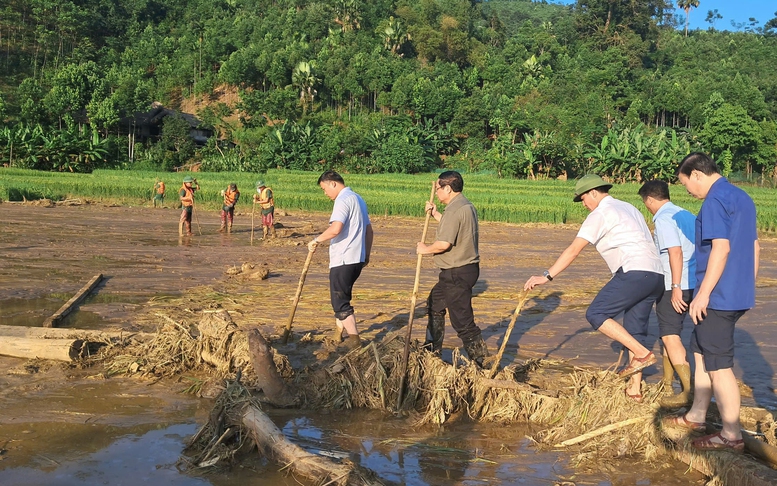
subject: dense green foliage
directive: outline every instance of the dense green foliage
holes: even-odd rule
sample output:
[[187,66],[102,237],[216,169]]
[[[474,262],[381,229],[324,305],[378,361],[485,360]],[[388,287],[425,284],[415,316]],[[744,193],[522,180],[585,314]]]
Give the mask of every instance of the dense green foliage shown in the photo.
[[[160,178],[167,183],[167,206],[175,206],[182,179],[186,175],[146,171],[94,170],[91,174],[61,173],[16,169],[0,169],[0,200],[20,201],[24,199],[83,197],[90,199],[134,205],[150,205],[155,181]],[[553,180],[531,181],[500,178],[484,174],[466,175],[464,193],[475,205],[482,220],[518,223],[581,223],[588,213],[581,203],[572,203],[574,182]],[[421,216],[435,175],[385,174],[354,174],[345,176],[346,183],[363,196],[373,217],[388,215]],[[331,211],[332,203],[322,192],[316,183],[318,173],[272,169],[261,177],[273,190],[277,208],[286,210]],[[222,206],[221,190],[234,181],[243,195],[238,204],[238,210],[250,212],[256,176],[243,172],[191,173],[202,186],[195,199],[197,207],[214,210]],[[755,201],[758,213],[758,226],[761,231],[777,231],[777,195],[773,189],[751,186],[743,186]],[[650,216],[638,195],[639,183],[616,184],[610,194],[632,203],[650,220]],[[672,201],[696,213],[702,202],[690,197],[681,185],[671,185]]]
[[[2,5],[0,28],[0,161],[16,167],[87,172],[99,167],[160,169],[200,161],[204,169],[255,172],[275,168],[314,170],[333,167],[350,173],[416,173],[440,167],[494,172],[505,177],[551,178],[597,171],[619,182],[671,176],[677,161],[691,150],[709,151],[729,171],[773,175],[777,164],[777,19],[761,19],[765,27],[736,33],[711,29],[685,32],[672,2],[664,0],[578,0],[574,7],[525,0],[138,0],[9,0]],[[153,100],[173,108],[198,100],[197,116],[219,133],[224,142],[197,148],[181,141],[181,127],[166,123],[158,143],[134,146],[121,119],[126,115],[148,110]]]

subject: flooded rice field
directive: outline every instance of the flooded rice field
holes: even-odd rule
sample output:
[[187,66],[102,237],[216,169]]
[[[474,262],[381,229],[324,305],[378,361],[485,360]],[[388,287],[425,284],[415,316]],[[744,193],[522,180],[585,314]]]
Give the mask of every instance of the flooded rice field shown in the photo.
[[[233,320],[242,327],[270,331],[286,321],[307,250],[304,244],[326,227],[327,214],[293,214],[279,217],[281,238],[250,245],[250,214],[237,214],[233,234],[218,234],[219,218],[215,212],[199,214],[202,236],[180,239],[177,234],[178,210],[91,206],[48,208],[0,203],[0,325],[38,327],[92,277],[100,272],[106,278],[82,305],[62,322],[64,328],[139,331],[154,331],[168,300],[185,298],[181,312],[195,312],[199,297],[208,294],[231,302]],[[0,485],[160,484],[169,485],[289,485],[301,483],[258,456],[241,461],[231,468],[202,473],[183,468],[179,460],[185,442],[206,419],[213,401],[182,393],[190,384],[186,377],[153,381],[101,374],[98,369],[0,356]],[[366,410],[313,411],[269,409],[267,413],[290,440],[309,451],[362,464],[386,480],[408,485],[493,484],[515,485],[703,484],[703,478],[682,463],[646,464],[638,458],[623,458],[616,467],[580,468],[570,453],[539,451],[531,444],[529,426],[474,423],[463,417],[442,426],[413,427],[408,420]],[[529,299],[511,335],[505,354],[517,362],[530,358],[571,359],[574,365],[608,367],[617,359],[618,349],[585,323],[585,307],[609,276],[605,264],[591,247],[566,272]],[[524,280],[548,267],[575,235],[575,227],[481,224],[481,274],[473,303],[477,321],[492,352],[498,349]],[[375,217],[375,243],[372,261],[356,284],[354,302],[363,338],[378,338],[407,324],[416,260],[414,249],[424,223],[415,219]],[[776,312],[777,266],[774,239],[763,235],[757,306],[738,323],[735,373],[744,384],[743,404],[768,408],[777,406],[773,363],[777,363],[777,345],[771,332]],[[294,323],[295,336],[329,334],[334,326],[329,305],[326,253],[316,252]],[[310,347],[291,344],[282,349],[296,369],[317,361]],[[268,270],[268,279],[237,278],[229,271],[246,263]],[[437,277],[430,258],[424,261],[419,297],[421,303]],[[460,341],[448,327],[443,357],[448,359]],[[412,337],[423,340],[425,318],[416,319]],[[653,320],[648,344],[658,353],[657,326]],[[652,366],[646,375],[647,382],[660,381],[660,370]]]

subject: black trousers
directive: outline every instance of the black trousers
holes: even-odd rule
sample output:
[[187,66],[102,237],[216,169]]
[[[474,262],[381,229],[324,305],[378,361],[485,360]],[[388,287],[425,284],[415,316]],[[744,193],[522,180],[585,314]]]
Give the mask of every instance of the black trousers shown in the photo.
[[472,305],[472,290],[479,277],[479,263],[473,263],[460,267],[441,270],[437,284],[432,288],[427,302],[429,311],[435,313],[444,313],[447,308],[450,317],[451,325],[462,341],[466,343],[478,338],[482,333],[475,323]]

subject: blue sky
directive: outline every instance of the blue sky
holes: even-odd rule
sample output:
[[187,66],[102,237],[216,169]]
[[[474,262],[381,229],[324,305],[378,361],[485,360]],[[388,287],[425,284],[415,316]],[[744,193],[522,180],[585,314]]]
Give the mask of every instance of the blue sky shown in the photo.
[[[699,7],[690,11],[689,29],[707,29],[711,25],[705,21],[708,11],[717,9],[723,19],[716,21],[715,28],[719,30],[736,30],[731,24],[732,20],[738,23],[749,24],[748,19],[753,16],[760,22],[756,25],[761,28],[768,21],[775,17],[777,10],[777,0],[699,0]],[[676,13],[680,15],[684,27],[685,12],[676,8]],[[556,0],[557,3],[568,4],[576,3],[574,0]],[[676,6],[676,0],[671,0],[672,4]]]

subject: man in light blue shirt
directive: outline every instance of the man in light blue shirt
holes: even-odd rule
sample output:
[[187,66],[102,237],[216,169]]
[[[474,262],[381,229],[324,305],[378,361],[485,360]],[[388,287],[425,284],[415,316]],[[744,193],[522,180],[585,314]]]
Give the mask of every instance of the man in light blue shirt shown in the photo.
[[318,244],[330,240],[329,261],[330,298],[336,319],[336,341],[340,342],[343,329],[348,333],[347,344],[349,348],[359,347],[360,343],[354,315],[354,309],[351,303],[353,285],[360,275],[362,268],[368,264],[373,238],[373,233],[365,202],[360,196],[345,185],[342,177],[336,172],[330,170],[323,173],[317,181],[324,192],[334,203],[329,228],[311,241],[308,245],[309,251],[314,252]]
[[692,402],[691,376],[685,348],[681,340],[680,335],[696,283],[695,236],[695,216],[687,210],[673,204],[670,200],[668,183],[661,181],[649,181],[640,188],[639,193],[646,207],[652,214],[655,227],[654,237],[663,269],[665,285],[665,291],[656,302],[656,313],[659,325],[659,331],[664,347],[664,385],[671,394],[674,375],[676,371],[682,386],[682,392],[662,400],[662,405],[671,407],[688,405]]

